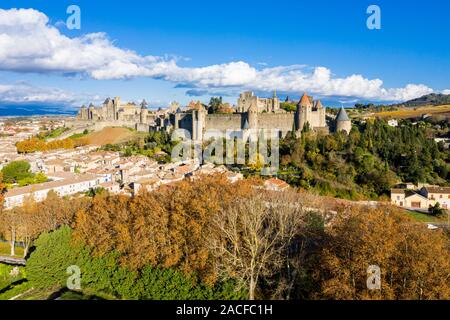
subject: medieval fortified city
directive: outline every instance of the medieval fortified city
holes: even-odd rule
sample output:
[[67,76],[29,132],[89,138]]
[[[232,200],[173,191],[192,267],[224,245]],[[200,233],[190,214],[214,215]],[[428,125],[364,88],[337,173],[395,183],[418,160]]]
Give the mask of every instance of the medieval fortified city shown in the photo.
[[[448,303],[450,294],[450,92],[449,1],[430,0],[424,3],[378,0],[373,4],[359,0],[327,1],[202,1],[63,1],[2,0],[0,6],[0,304],[13,306],[16,318],[30,308],[2,301],[77,300],[79,304],[50,310],[60,318],[80,312],[87,315],[86,300],[92,308],[103,305],[100,301],[115,301],[105,306],[130,318],[141,305],[145,315],[162,310],[162,318],[271,318],[289,311],[298,318],[309,307],[316,318],[346,300],[357,300],[348,314],[385,316],[384,305],[362,305],[367,300],[437,300]],[[414,313],[421,308],[431,317],[438,304],[426,305],[416,302],[403,305]],[[130,306],[117,303],[125,300],[140,300]],[[302,301],[299,306],[286,300]]]
[[[79,107],[75,116],[16,117],[0,118],[0,169],[4,183],[2,232],[7,242],[1,243],[0,264],[16,265],[13,278],[21,277],[20,265],[33,265],[33,246],[38,243],[38,234],[54,228],[53,224],[70,221],[94,234],[98,232],[96,223],[86,218],[84,209],[106,223],[102,206],[106,209],[125,201],[132,207],[136,201],[145,201],[144,216],[168,200],[160,210],[171,212],[171,201],[182,201],[182,206],[200,213],[210,205],[223,206],[222,201],[232,201],[243,214],[253,207],[270,200],[276,211],[266,211],[271,216],[288,202],[284,218],[296,220],[298,215],[316,214],[323,219],[324,227],[329,231],[338,223],[349,225],[347,220],[340,221],[342,214],[368,215],[363,219],[382,219],[386,210],[406,219],[404,223],[416,222],[437,237],[440,231],[448,232],[450,191],[441,165],[446,165],[450,142],[446,135],[449,119],[433,113],[428,115],[395,108],[387,112],[376,106],[357,106],[353,108],[328,108],[305,92],[294,102],[288,97],[280,99],[275,91],[270,98],[260,98],[252,92],[242,92],[234,106],[223,102],[221,97],[213,97],[208,104],[194,100],[185,106],[173,101],[167,108],[151,108],[144,99],[141,103],[123,103],[120,97],[108,98],[99,106],[92,105]],[[434,151],[436,168],[420,177],[418,169],[403,168],[397,163],[371,155],[374,150],[391,150],[393,159],[403,156],[404,145],[418,146],[418,142],[429,146],[423,151],[425,155]],[[30,214],[39,219],[33,242],[22,242],[29,229],[10,229],[13,223],[24,223],[28,228],[37,223]],[[418,140],[403,140],[423,126],[437,134],[432,140],[419,131]],[[213,311],[205,307],[196,309],[185,305],[180,310],[183,314],[208,314]],[[235,300],[250,294],[253,300],[255,292],[243,287],[242,291],[228,292]],[[255,198],[251,200],[231,200],[242,192],[247,193],[250,187]],[[227,234],[237,225],[228,216],[219,218],[229,222]],[[218,251],[210,256],[224,260],[230,253]],[[81,294],[76,281],[69,286],[71,294]],[[125,292],[116,292],[112,298],[133,298]],[[31,279],[26,287],[36,294],[49,289],[30,289]],[[380,270],[369,264],[367,270],[376,275]],[[186,197],[171,198],[173,192],[186,193]],[[257,310],[242,306],[242,310],[230,308],[233,312]],[[163,290],[159,298],[164,299],[171,296]],[[224,214],[231,215],[237,212],[231,207]],[[398,117],[399,112],[412,113],[406,117]],[[86,241],[98,242],[86,234]],[[377,277],[371,285],[377,290]],[[214,199],[219,192],[225,199]],[[269,131],[268,137],[259,133]],[[198,150],[204,157],[195,156]],[[223,299],[219,293],[215,298]]]
[[276,94],[271,98],[259,98],[252,92],[246,92],[241,94],[234,112],[226,114],[209,114],[207,107],[199,103],[190,108],[181,109],[178,103],[173,103],[171,108],[151,112],[147,108],[147,104],[145,100],[139,105],[127,103],[122,105],[120,97],[106,99],[102,106],[96,107],[91,103],[88,107],[82,106],[76,119],[80,121],[66,122],[67,126],[92,126],[98,129],[110,126],[126,126],[146,133],[153,130],[169,132],[173,129],[183,129],[189,132],[193,140],[202,140],[204,132],[209,130],[228,131],[240,131],[252,129],[258,129],[265,130],[276,129],[280,131],[282,137],[286,136],[288,132],[295,131],[298,136],[307,124],[313,131],[320,131],[325,133],[343,131],[350,134],[351,126],[351,121],[343,108],[339,112],[337,116],[326,115],[326,110],[320,100],[315,101],[305,93],[297,104],[295,112],[287,112],[280,107],[280,101]]

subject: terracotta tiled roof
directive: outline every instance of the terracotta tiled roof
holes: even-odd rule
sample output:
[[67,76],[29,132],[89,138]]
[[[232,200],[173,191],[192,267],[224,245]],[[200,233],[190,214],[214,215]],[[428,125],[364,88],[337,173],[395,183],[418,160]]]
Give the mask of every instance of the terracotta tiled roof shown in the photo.
[[45,164],[50,166],[51,165],[64,165],[66,164],[64,160],[58,159],[55,159],[51,160],[45,161]]
[[45,183],[27,186],[24,187],[14,188],[8,191],[5,195],[6,198],[27,194],[39,191],[51,189],[68,185],[92,181],[98,178],[94,175],[84,174],[86,175],[74,175],[70,178],[62,180],[46,182]]
[[160,179],[156,178],[143,178],[145,179],[141,179],[136,182],[137,183],[143,185],[151,185],[155,184],[160,183]]
[[194,170],[192,166],[186,165],[182,165],[184,166],[180,166],[174,169],[174,172],[178,174],[186,174],[192,172]]
[[299,103],[300,106],[311,106],[311,102],[309,97],[306,92],[305,92],[301,99]]
[[276,178],[272,178],[270,179],[265,181],[265,184],[268,185],[273,185],[279,188],[285,188],[289,187],[289,184],[282,180]]
[[450,187],[425,187],[424,189],[429,193],[436,194],[450,194]]

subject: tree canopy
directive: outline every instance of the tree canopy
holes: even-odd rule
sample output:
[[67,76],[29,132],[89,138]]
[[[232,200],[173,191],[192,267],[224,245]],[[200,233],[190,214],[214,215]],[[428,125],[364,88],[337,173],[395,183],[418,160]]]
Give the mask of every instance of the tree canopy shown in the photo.
[[399,181],[419,183],[420,182],[445,185],[449,182],[448,168],[449,153],[439,149],[439,145],[429,137],[426,129],[406,122],[399,127],[390,127],[385,120],[369,121],[355,124],[350,134],[338,133],[327,135],[311,132],[304,132],[299,140],[290,134],[280,142],[280,149],[282,169],[281,179],[283,172],[287,172],[285,179],[292,184],[309,189],[318,190],[321,194],[353,199],[368,198],[377,198],[383,195],[389,195],[390,189]]
[[[0,232],[13,242],[17,238],[30,248],[34,246],[27,264],[27,277],[33,287],[59,290],[65,286],[68,278],[67,268],[73,265],[80,268],[82,289],[123,299],[349,299],[449,299],[450,240],[442,230],[428,230],[427,226],[415,222],[398,209],[390,206],[371,208],[358,204],[345,204],[304,191],[292,190],[281,192],[266,191],[261,180],[254,178],[231,184],[224,174],[200,177],[161,187],[153,192],[142,192],[134,197],[101,193],[92,198],[62,199],[51,193],[43,203],[26,202],[24,207],[1,212],[0,217]],[[367,269],[371,266],[378,266],[381,271],[381,290],[369,290]],[[330,142],[328,148],[334,148],[335,144]]]
[[3,178],[4,182],[12,184],[17,183],[21,180],[34,177],[33,176],[33,172],[32,174],[30,167],[31,168],[30,164],[26,161],[14,161],[4,166],[2,170]]
[[25,161],[13,161],[5,166],[2,170],[2,173],[4,177],[4,182],[8,184],[17,184],[21,187],[33,184],[37,184],[42,183],[48,181],[48,179],[44,173],[39,173],[35,174],[31,172],[31,167],[29,163]]

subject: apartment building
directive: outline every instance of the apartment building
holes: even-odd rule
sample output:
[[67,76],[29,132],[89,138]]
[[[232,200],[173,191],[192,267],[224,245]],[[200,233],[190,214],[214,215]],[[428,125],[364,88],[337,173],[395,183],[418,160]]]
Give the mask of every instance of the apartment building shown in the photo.
[[97,187],[101,184],[107,182],[108,178],[94,175],[84,174],[82,175],[66,174],[64,176],[52,181],[40,184],[32,185],[18,188],[14,188],[8,191],[5,195],[4,208],[7,209],[11,209],[23,205],[25,199],[33,198],[37,203],[45,200],[49,192],[53,191],[62,197],[76,194],[81,192],[85,192]]

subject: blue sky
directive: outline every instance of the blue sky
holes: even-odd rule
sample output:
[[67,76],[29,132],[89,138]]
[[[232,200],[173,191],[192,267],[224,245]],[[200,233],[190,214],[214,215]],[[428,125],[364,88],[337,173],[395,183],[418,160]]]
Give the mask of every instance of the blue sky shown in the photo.
[[[120,95],[125,100],[139,100],[144,98],[156,107],[174,100],[186,103],[193,99],[208,102],[210,95],[223,94],[226,100],[235,103],[239,91],[252,90],[263,96],[277,88],[281,96],[297,97],[307,90],[330,105],[351,104],[357,101],[397,101],[430,92],[450,92],[450,26],[446,20],[450,10],[450,2],[443,0],[415,1],[398,0],[286,1],[139,1],[135,0],[121,1],[40,1],[3,0],[0,6],[7,18],[12,15],[10,8],[32,8],[49,19],[41,33],[53,34],[52,28],[58,31],[57,38],[68,37],[73,42],[89,34],[103,32],[110,43],[103,50],[110,48],[123,50],[106,61],[86,61],[66,63],[61,60],[60,48],[48,53],[43,43],[31,44],[29,48],[18,50],[25,57],[20,60],[3,52],[0,41],[0,102],[30,102],[72,104],[103,100],[108,96]],[[69,30],[61,23],[67,19],[66,8],[74,3],[81,8],[81,30]],[[367,7],[376,3],[381,9],[382,30],[370,30],[366,27]],[[21,30],[19,18],[16,25],[0,26],[0,40],[3,33],[20,43],[31,31]],[[83,55],[77,50],[91,52],[90,46],[102,43],[103,38],[85,46],[74,45],[73,56]],[[112,69],[117,60],[125,64],[119,75]],[[33,48],[49,55],[50,59],[34,56]],[[36,94],[21,97],[28,88]],[[22,18],[35,13],[16,13]],[[32,38],[42,42],[39,34],[33,34]],[[132,50],[136,56],[129,56],[126,50]],[[158,62],[150,61],[145,57],[154,57]]]

